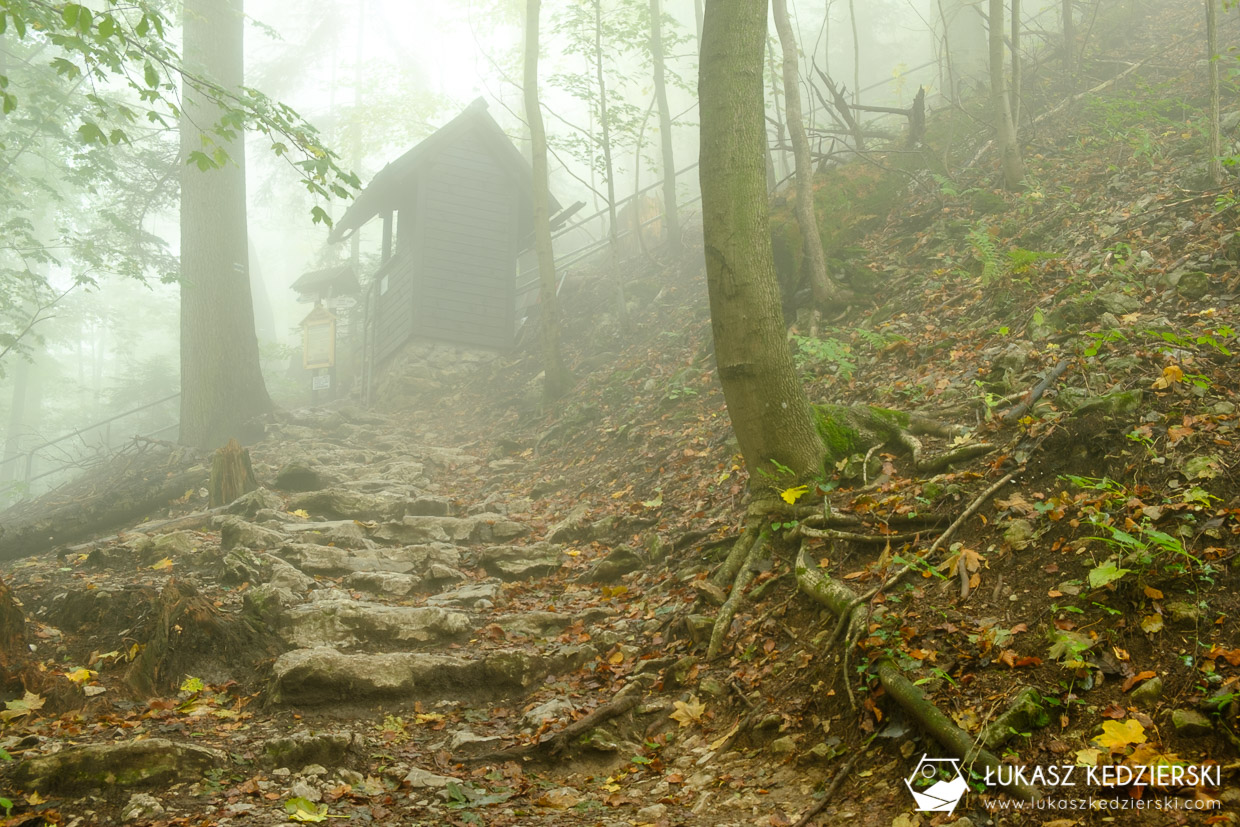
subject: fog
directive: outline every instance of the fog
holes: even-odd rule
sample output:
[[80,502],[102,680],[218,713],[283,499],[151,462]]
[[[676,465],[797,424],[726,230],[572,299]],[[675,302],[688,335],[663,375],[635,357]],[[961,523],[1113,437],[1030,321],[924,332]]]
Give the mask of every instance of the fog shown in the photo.
[[[0,443],[5,446],[0,482],[28,494],[24,479],[56,468],[54,456],[75,462],[106,440],[114,445],[137,434],[176,438],[176,400],[178,385],[178,238],[175,123],[148,132],[132,145],[149,154],[141,163],[128,145],[115,147],[118,180],[132,172],[133,195],[123,203],[103,184],[80,174],[108,150],[75,155],[70,138],[31,131],[32,111],[19,109],[2,125],[10,148],[31,134],[44,160],[8,165],[27,191],[48,194],[48,203],[9,200],[6,221],[31,221],[48,255],[10,248],[7,279],[32,271],[51,288],[38,302],[11,292],[3,332],[18,344],[0,362]],[[365,185],[375,174],[478,99],[523,154],[530,152],[520,87],[524,4],[510,0],[441,3],[418,0],[309,1],[293,7],[275,0],[249,0],[245,38],[246,83],[297,109]],[[309,400],[305,377],[288,365],[300,363],[300,322],[310,308],[289,287],[302,273],[355,260],[363,284],[379,262],[383,222],[371,221],[358,235],[357,243],[327,244],[327,228],[309,219],[316,204],[338,219],[348,206],[341,198],[326,202],[309,194],[287,161],[272,154],[270,138],[252,133],[247,140],[248,231],[257,328],[267,385],[278,405],[299,405]],[[869,106],[906,107],[923,85],[933,108],[943,92],[942,9],[930,0],[853,3],[837,1],[789,6],[802,51],[802,101],[815,146],[822,153],[847,143],[818,130],[840,130],[821,106],[821,70]],[[605,210],[606,187],[597,157],[591,165],[594,113],[574,90],[593,83],[593,66],[572,40],[569,12],[586,6],[573,0],[542,5],[540,90],[551,151],[550,189],[561,205],[586,202],[577,219]],[[634,49],[605,49],[609,104],[635,118],[640,126],[615,141],[615,190],[620,201],[661,178],[658,129],[643,33],[628,31]],[[694,2],[669,0],[663,11],[676,24],[663,34],[674,43],[667,56],[676,166],[690,168],[697,159],[697,27]],[[5,62],[26,105],[60,82],[37,42],[15,40],[10,32],[3,41]],[[766,85],[775,178],[788,179],[793,160],[774,125],[783,104],[772,100],[771,88],[779,88],[779,44],[772,24]],[[128,228],[93,226],[91,245],[61,243],[59,228],[103,214],[105,204],[129,222]],[[140,237],[141,254],[121,268],[106,249],[126,232]],[[641,12],[647,4],[609,0],[602,5],[608,19]],[[679,199],[691,205],[697,192],[696,169],[678,177]],[[607,222],[598,218],[562,244],[603,237]],[[867,123],[898,133],[902,119],[868,114]],[[118,79],[98,84],[120,98],[134,96]],[[80,433],[95,423],[150,404],[99,429]],[[71,436],[29,459],[31,449],[67,435]],[[1032,27],[1051,7],[1026,9]],[[180,33],[170,29],[167,39],[176,48]],[[854,27],[861,63],[854,65]],[[72,157],[62,176],[55,164]],[[72,286],[85,274],[94,284]]]

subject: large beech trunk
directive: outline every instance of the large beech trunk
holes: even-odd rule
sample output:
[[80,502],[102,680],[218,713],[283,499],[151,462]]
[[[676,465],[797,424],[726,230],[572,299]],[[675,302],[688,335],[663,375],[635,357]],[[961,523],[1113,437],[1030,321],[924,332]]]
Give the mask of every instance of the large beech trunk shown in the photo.
[[[716,360],[729,415],[754,485],[762,486],[768,478],[781,487],[820,474],[826,450],[815,428],[810,404],[797,376],[787,343],[770,241],[764,163],[765,133],[762,64],[766,38],[767,2],[750,0],[708,0],[705,15],[699,85],[701,121],[700,172],[707,276]],[[780,472],[779,465],[791,470],[792,478]]]

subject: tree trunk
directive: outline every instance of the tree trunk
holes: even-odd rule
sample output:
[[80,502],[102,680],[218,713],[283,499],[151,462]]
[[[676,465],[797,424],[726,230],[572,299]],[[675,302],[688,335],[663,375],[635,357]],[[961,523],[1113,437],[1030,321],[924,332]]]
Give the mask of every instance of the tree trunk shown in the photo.
[[857,19],[855,9],[855,0],[849,0],[849,10],[852,33],[854,65],[853,81],[854,81],[852,100],[854,104],[860,104],[860,70],[859,37]]
[[1220,80],[1219,75],[1216,14],[1216,0],[1205,0],[1207,29],[1207,46],[1209,66],[1209,90],[1210,102],[1209,125],[1209,148],[1208,171],[1211,186],[1216,187],[1220,186],[1223,179],[1221,161],[1222,150],[1220,128]]
[[[784,125],[785,121],[781,106],[778,85],[779,72],[776,72],[772,44],[768,41],[765,48],[766,52],[767,68],[770,75],[771,98],[775,108],[776,145],[779,151],[780,164],[781,170],[775,173],[776,179],[769,189],[773,190],[776,185],[788,176],[788,167],[784,143]],[[773,171],[775,167],[774,160],[774,153],[770,150],[768,142],[768,153],[772,157],[771,165]]]
[[1019,136],[1020,116],[1022,93],[1022,71],[1020,55],[1020,33],[1021,29],[1020,14],[1020,0],[1011,0],[1010,38],[1011,44],[1011,80],[1010,109],[1014,126]]
[[1023,163],[1020,155],[1005,78],[1004,44],[1003,39],[1004,30],[1003,23],[1004,7],[1003,0],[989,0],[989,18],[990,78],[992,109],[997,131],[1004,187],[1010,190],[1019,189],[1024,177]]
[[528,126],[530,131],[533,175],[533,214],[535,245],[539,263],[539,324],[544,366],[544,401],[551,402],[563,396],[571,386],[571,376],[563,360],[560,343],[561,326],[556,287],[556,275],[550,227],[547,148],[545,131],[538,97],[539,22],[540,0],[527,0],[524,76],[524,99]]
[[258,487],[253,472],[249,452],[234,439],[230,439],[227,444],[214,453],[209,480],[209,504],[212,508],[229,504],[238,498]]
[[[716,362],[732,425],[750,473],[750,487],[759,488],[772,483],[781,487],[820,475],[826,450],[816,430],[810,404],[798,379],[786,340],[770,240],[762,154],[765,135],[762,62],[766,41],[767,3],[763,0],[708,0],[705,14],[699,84],[701,123],[700,177],[707,276]],[[792,477],[780,474],[779,465],[790,469]]]
[[773,0],[774,19],[783,51],[783,74],[786,121],[794,153],[797,187],[796,211],[815,304],[821,307],[832,298],[833,291],[827,272],[825,256],[815,214],[813,183],[814,167],[802,117],[797,50],[797,46],[787,11],[786,0]]
[[1075,61],[1075,23],[1073,15],[1073,0],[1062,0],[1061,18],[1062,16],[1064,58],[1063,63],[1066,83],[1070,91],[1075,91],[1075,76],[1076,72]]
[[[205,172],[186,162],[191,151],[212,154],[213,148],[203,143],[204,130],[216,125],[222,114],[218,106],[185,83],[180,131],[181,161],[181,442],[206,449],[242,432],[242,425],[272,408],[261,372],[248,272],[248,259],[244,143],[239,133],[231,142],[217,135],[210,136],[230,157],[222,167]],[[187,0],[184,9],[184,61],[187,68],[225,87],[236,89],[243,81],[243,14],[240,0]]]
[[662,183],[664,206],[664,217],[668,249],[674,255],[680,254],[681,234],[677,205],[676,173],[673,149],[672,120],[666,91],[664,55],[661,30],[662,16],[660,0],[650,0],[651,30],[650,44],[653,66],[654,92],[658,110],[663,173]]
[[594,57],[599,100],[599,115],[601,134],[601,147],[603,154],[606,179],[609,220],[609,258],[611,274],[615,285],[617,320],[622,330],[628,330],[627,300],[625,295],[624,280],[619,267],[619,245],[614,175],[606,85],[603,67],[602,36],[602,13],[601,0],[594,0],[595,22],[595,52]]

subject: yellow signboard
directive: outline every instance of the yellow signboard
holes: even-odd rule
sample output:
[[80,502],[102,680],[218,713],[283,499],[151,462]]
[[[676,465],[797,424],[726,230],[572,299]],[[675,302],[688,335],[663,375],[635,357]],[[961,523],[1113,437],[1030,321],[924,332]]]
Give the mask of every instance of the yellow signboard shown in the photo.
[[320,306],[316,306],[301,323],[303,331],[303,365],[305,369],[330,368],[335,366],[336,318],[331,312]]

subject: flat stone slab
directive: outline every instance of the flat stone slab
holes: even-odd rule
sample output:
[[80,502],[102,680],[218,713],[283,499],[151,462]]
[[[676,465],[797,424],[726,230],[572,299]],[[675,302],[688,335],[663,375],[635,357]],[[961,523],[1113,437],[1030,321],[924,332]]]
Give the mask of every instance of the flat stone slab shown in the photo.
[[545,611],[532,611],[515,613],[498,617],[493,622],[508,633],[533,638],[537,638],[560,634],[575,622],[579,620],[588,625],[610,616],[611,612],[605,609],[592,609],[584,612],[571,614]]
[[344,653],[329,647],[299,649],[281,655],[274,664],[270,695],[273,702],[292,705],[305,705],[398,698],[427,701],[458,699],[464,696],[500,696],[526,693],[547,675],[572,670],[595,658],[596,652],[592,646],[562,647],[550,654],[541,655],[519,650],[496,651],[474,658],[453,655],[405,652],[380,654]]
[[289,645],[307,648],[325,646],[350,647],[364,643],[431,643],[451,640],[465,636],[474,628],[470,615],[440,607],[416,607],[398,606],[344,599],[340,600],[319,600],[287,608],[281,615],[277,625],[280,637]]
[[367,537],[362,527],[355,520],[339,520],[288,524],[282,529],[296,542],[356,549],[374,548],[374,544]]
[[431,596],[426,601],[428,606],[457,606],[471,609],[479,600],[486,600],[495,603],[498,599],[502,591],[502,584],[496,580],[474,583],[470,583],[455,589]]
[[373,571],[369,572],[355,572],[345,578],[344,583],[350,588],[367,593],[397,597],[402,597],[418,592],[434,591],[449,585],[462,582],[468,579],[464,573],[454,568],[437,563],[432,563],[425,575]]
[[218,750],[156,738],[110,744],[97,744],[64,749],[54,754],[26,759],[15,767],[10,777],[11,785],[24,790],[55,791],[79,788],[119,786],[123,787],[163,785],[171,781],[186,782],[195,780],[208,769],[229,766],[228,755]]
[[557,571],[563,565],[563,554],[560,546],[546,543],[537,543],[527,546],[514,546],[510,545],[494,546],[485,549],[479,555],[478,563],[488,574],[510,581],[547,576]]
[[399,519],[407,513],[407,498],[385,492],[363,492],[338,488],[331,488],[300,494],[290,498],[288,510],[301,509],[311,514],[337,520],[360,520],[377,521]]
[[306,573],[336,576],[359,572],[381,572],[424,575],[435,565],[456,569],[461,565],[460,552],[454,547],[445,543],[437,543],[390,548],[352,550],[318,545],[289,543],[279,548],[278,555]]
[[483,513],[464,517],[430,516],[407,516],[400,520],[382,524],[370,533],[374,540],[408,545],[435,542],[468,543],[491,542],[502,542],[517,538],[529,532],[528,527],[497,513]]

